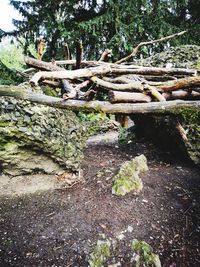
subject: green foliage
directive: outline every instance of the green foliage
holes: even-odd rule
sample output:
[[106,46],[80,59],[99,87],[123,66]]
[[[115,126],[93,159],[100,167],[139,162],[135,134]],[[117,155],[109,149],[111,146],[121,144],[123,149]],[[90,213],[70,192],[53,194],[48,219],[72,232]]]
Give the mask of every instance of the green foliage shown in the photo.
[[78,116],[82,122],[95,122],[108,120],[108,118],[105,113],[93,113],[95,112],[89,113],[80,112],[79,111]]
[[[25,40],[22,38],[17,42],[10,42],[9,40],[5,40],[1,43],[0,44],[0,84],[9,85],[13,84],[17,84],[23,82],[24,80],[18,73],[17,71],[22,71],[25,67],[24,59],[23,48],[25,44]],[[29,52],[33,55],[35,55],[35,50],[34,52],[33,44],[30,44],[28,47]]]
[[134,252],[133,261],[134,262],[136,267],[144,266],[141,264],[145,264],[145,266],[160,267],[161,267],[161,263],[158,255],[154,254],[153,251],[152,247],[144,241],[139,241],[136,239],[134,239],[132,243],[132,251]]
[[16,43],[12,44],[7,41],[6,42],[2,42],[0,45],[0,84],[2,85],[6,85],[17,84],[23,81],[23,79],[17,74],[16,70],[21,70],[23,67],[24,62],[23,57],[23,51],[21,46]]
[[18,43],[11,43],[7,41],[0,43],[0,61],[8,68],[13,69],[22,70],[24,66],[24,61],[23,50],[22,46]]
[[0,85],[9,85],[13,84],[13,85],[17,84],[21,82],[23,82],[23,78],[19,77],[16,72],[15,70],[10,69],[0,61]]
[[106,115],[105,113],[88,113],[80,112],[77,114],[81,122],[85,124],[87,128],[88,135],[91,136],[103,131],[108,130],[109,126],[109,120],[110,120]]
[[[63,58],[63,43],[68,42],[73,55],[75,48],[75,42],[76,38],[82,39],[83,43],[85,56],[89,59],[97,59],[105,48],[113,48],[113,60],[117,59],[131,52],[133,46],[142,41],[154,39],[168,35],[175,32],[187,29],[188,31],[187,35],[171,40],[168,44],[173,45],[188,44],[199,44],[200,22],[199,14],[200,6],[200,2],[192,0],[168,0],[170,1],[162,0],[158,1],[152,0],[140,0],[135,1],[125,0],[104,0],[100,1],[92,0],[78,0],[72,1],[56,0],[34,0],[30,1],[14,0],[9,1],[21,14],[23,18],[22,21],[14,21],[17,30],[9,34],[25,37],[26,43],[25,48],[26,52],[29,44],[35,42],[37,37],[44,35],[48,43],[45,57],[52,57]],[[152,47],[142,48],[141,53],[146,56],[152,53]],[[153,47],[155,52],[160,52],[163,48],[165,44],[158,44]]]
[[[119,251],[116,251],[116,248],[119,246],[118,242],[117,244],[107,239],[103,240],[98,240],[96,245],[93,251],[89,256],[89,261],[90,267],[94,267],[115,266],[121,266],[120,264],[116,263],[114,263],[119,256]],[[130,258],[129,261],[129,265],[127,266],[142,267],[142,266],[149,267],[161,267],[161,263],[158,255],[153,253],[153,250],[151,246],[144,241],[140,241],[136,239],[134,239],[131,246],[132,256],[131,260]],[[113,265],[108,263],[109,260],[113,262]],[[130,245],[125,242],[124,244],[125,246]]]
[[110,255],[110,249],[111,243],[108,241],[104,241],[98,240],[96,247],[95,247],[93,252],[90,255],[89,263],[91,267],[103,267],[107,259]]

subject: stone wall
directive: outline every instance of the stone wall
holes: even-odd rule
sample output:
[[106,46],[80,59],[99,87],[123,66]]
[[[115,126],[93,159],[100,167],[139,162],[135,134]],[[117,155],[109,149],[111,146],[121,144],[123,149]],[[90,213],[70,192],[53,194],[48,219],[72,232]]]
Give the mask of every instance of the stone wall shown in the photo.
[[158,53],[142,60],[137,60],[133,63],[145,66],[164,67],[169,63],[174,67],[192,68],[197,66],[198,63],[200,63],[200,46],[192,45],[181,45],[183,46],[169,48],[164,51],[160,53]]
[[0,100],[0,167],[2,172],[6,174],[15,175],[34,173],[57,173],[63,170],[77,171],[80,163],[83,157],[83,150],[87,138],[86,129],[81,125],[79,120],[73,112],[37,104],[31,103],[27,101],[17,100],[9,97],[5,98],[1,97]]

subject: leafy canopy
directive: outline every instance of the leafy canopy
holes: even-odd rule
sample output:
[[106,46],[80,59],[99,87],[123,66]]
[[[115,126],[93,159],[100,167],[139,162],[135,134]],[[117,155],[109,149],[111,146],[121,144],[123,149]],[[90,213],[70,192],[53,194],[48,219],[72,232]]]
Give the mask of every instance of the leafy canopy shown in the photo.
[[[67,42],[72,53],[75,51],[75,42],[76,38],[80,38],[83,42],[84,50],[84,56],[90,59],[99,58],[100,52],[107,48],[113,49],[114,59],[117,59],[131,52],[133,46],[136,46],[139,42],[159,38],[183,30],[187,29],[188,33],[181,37],[170,41],[170,45],[187,44],[198,44],[200,31],[200,19],[199,14],[200,6],[200,2],[195,0],[138,0],[134,1],[130,0],[77,0],[73,1],[59,0],[30,0],[26,1],[20,0],[10,0],[10,3],[22,14],[23,20],[15,20],[14,23],[16,30],[7,34],[18,37],[21,36],[26,39],[25,51],[29,44],[34,42],[40,35],[45,36],[48,45],[47,48],[46,57],[51,58],[63,58],[63,43]],[[151,47],[145,48],[141,51],[145,55],[151,54]],[[160,51],[164,44],[154,45],[154,51]]]

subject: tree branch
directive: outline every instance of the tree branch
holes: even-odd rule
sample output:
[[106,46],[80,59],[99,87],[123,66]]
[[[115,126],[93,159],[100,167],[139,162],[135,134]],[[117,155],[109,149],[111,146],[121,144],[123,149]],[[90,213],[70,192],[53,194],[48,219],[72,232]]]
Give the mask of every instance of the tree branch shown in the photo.
[[161,42],[170,40],[171,39],[182,35],[186,33],[188,31],[184,31],[174,34],[158,39],[150,41],[142,42],[137,46],[134,48],[131,54],[123,58],[122,59],[115,62],[117,64],[121,64],[121,63],[126,61],[130,59],[131,57],[135,56],[138,52],[140,47],[147,45],[148,45]]

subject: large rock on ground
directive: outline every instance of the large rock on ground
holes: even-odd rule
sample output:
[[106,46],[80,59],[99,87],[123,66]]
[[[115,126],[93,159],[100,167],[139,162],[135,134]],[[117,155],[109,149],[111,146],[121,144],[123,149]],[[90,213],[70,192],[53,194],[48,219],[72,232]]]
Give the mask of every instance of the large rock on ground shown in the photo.
[[85,128],[80,124],[79,120],[73,112],[37,104],[34,104],[27,101],[18,101],[13,98],[1,98],[0,99],[0,168],[5,174],[18,175],[30,173],[38,173],[38,172],[51,174],[60,172],[64,170],[77,171],[83,156],[82,152],[87,138]]

